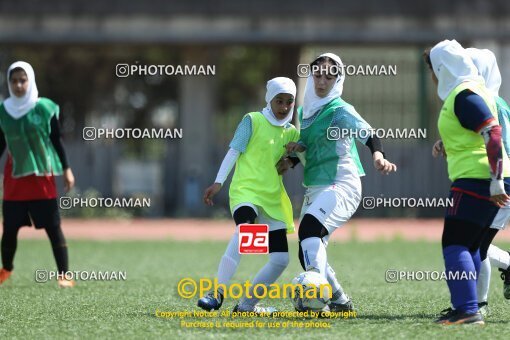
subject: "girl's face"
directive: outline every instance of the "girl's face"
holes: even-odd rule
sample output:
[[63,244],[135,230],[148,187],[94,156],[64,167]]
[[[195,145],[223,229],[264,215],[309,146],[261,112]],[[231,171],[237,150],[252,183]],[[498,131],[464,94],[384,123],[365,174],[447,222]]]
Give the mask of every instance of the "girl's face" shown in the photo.
[[281,120],[285,119],[288,115],[293,106],[294,102],[294,96],[290,94],[280,93],[273,98],[270,102],[272,111],[277,119]]
[[338,72],[338,67],[333,67],[332,63],[328,61],[324,61],[324,62],[318,65],[318,70],[314,71],[313,75],[314,87],[315,92],[318,97],[323,98],[327,96],[337,81],[337,77],[336,72]]
[[29,84],[28,78],[24,70],[18,70],[11,73],[9,81],[10,82],[10,86],[12,91],[16,97],[23,97],[27,92]]

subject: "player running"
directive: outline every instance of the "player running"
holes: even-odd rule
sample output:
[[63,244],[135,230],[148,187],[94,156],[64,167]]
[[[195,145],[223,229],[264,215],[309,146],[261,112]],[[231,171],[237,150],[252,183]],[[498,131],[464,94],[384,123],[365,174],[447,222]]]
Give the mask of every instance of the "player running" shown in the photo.
[[[508,202],[504,207],[499,210],[491,225],[491,229],[487,233],[480,247],[481,267],[477,282],[477,292],[480,312],[485,316],[488,314],[488,294],[490,282],[491,268],[491,264],[499,268],[501,272],[501,276],[504,281],[503,290],[505,298],[510,299],[510,253],[503,250],[491,244],[491,243],[498,231],[504,229],[510,218],[510,206]],[[495,56],[490,50],[486,49],[467,48],[466,51],[471,58],[478,71],[478,74],[484,78],[487,89],[495,97],[499,124],[502,128],[502,134],[503,144],[507,155],[510,159],[510,109],[507,104],[499,95],[499,89],[501,85],[501,76]],[[434,145],[433,152],[433,156],[444,155],[444,149],[440,140]]]
[[[333,288],[332,302],[328,305],[330,311],[340,311],[353,310],[352,301],[343,290],[327,260],[326,248],[330,235],[349,220],[357,209],[361,199],[361,185],[360,176],[364,175],[355,145],[355,139],[369,147],[373,155],[374,167],[383,173],[388,174],[395,171],[397,166],[385,159],[381,140],[371,134],[372,128],[356,111],[353,106],[344,101],[341,97],[345,78],[342,61],[336,54],[326,53],[316,58],[310,65],[312,72],[306,83],[303,107],[298,110],[301,126],[299,143],[289,143],[286,150],[290,153],[295,152],[302,153],[304,169],[304,185],[306,189],[301,214],[299,230],[300,249],[299,258],[304,270],[314,270],[324,275]],[[342,131],[348,131],[347,136],[342,135]]]
[[[246,114],[240,123],[230,144],[230,148],[221,165],[214,183],[204,193],[204,202],[208,205],[213,205],[212,199],[220,190],[232,168],[236,164],[234,175],[229,189],[230,208],[236,225],[236,229],[220,262],[217,274],[218,283],[227,285],[237,269],[241,257],[239,251],[239,225],[247,223],[252,224],[256,222],[269,225],[269,261],[255,276],[252,282],[252,287],[258,284],[270,285],[275,282],[287,266],[289,261],[287,237],[286,233],[294,231],[292,206],[283,184],[282,178],[277,171],[276,165],[285,153],[285,145],[290,142],[297,141],[300,135],[297,129],[290,123],[292,119],[296,89],[294,82],[290,78],[278,77],[267,82],[267,90],[265,98],[267,105],[261,112],[253,112]],[[262,307],[257,305],[259,300],[255,297],[253,289],[235,306],[234,311],[248,311],[258,313],[271,313],[277,311],[271,307]],[[220,309],[224,299],[224,291],[220,288],[216,292],[212,291],[198,300],[198,306],[208,311]],[[261,296],[262,290],[255,295]]]
[[[501,136],[501,128],[498,124],[496,105],[493,96],[487,89],[469,55],[458,42],[446,40],[439,43],[430,50],[425,52],[424,57],[432,72],[432,78],[437,87],[439,96],[444,102],[439,116],[438,127],[447,157],[449,179],[452,181],[450,196],[454,203],[446,212],[442,241],[443,253],[448,286],[453,307],[442,312],[436,323],[448,325],[455,324],[484,324],[483,317],[479,311],[477,295],[477,283],[473,276],[478,277],[481,263],[480,254],[480,246],[499,208],[505,205],[509,198],[506,193],[510,188],[505,186],[503,178],[509,174],[508,158],[503,151]],[[454,279],[455,275],[463,274],[464,278]]]
[[0,271],[0,285],[12,275],[13,263],[17,245],[17,235],[20,227],[34,224],[36,229],[44,228],[50,240],[59,273],[58,282],[59,287],[74,287],[74,280],[67,280],[63,274],[68,271],[68,252],[66,242],[60,226],[61,222],[57,202],[57,193],[54,176],[63,174],[66,192],[74,186],[74,177],[61,142],[58,119],[59,106],[49,99],[39,97],[33,69],[28,63],[19,61],[12,64],[7,71],[8,88],[10,96],[0,106],[0,156],[7,145],[8,155],[4,171],[3,214],[3,231],[1,243],[1,251],[3,267]]

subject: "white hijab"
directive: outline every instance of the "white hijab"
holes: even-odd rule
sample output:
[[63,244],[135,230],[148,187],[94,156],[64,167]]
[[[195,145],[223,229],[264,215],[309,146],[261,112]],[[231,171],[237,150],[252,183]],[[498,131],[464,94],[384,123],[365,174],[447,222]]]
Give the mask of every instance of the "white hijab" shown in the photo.
[[290,94],[295,98],[296,94],[296,86],[294,82],[290,79],[285,77],[277,77],[268,81],[266,87],[267,91],[266,92],[265,98],[267,105],[262,111],[262,113],[265,117],[272,125],[277,126],[284,126],[292,120],[294,108],[294,103],[292,104],[288,114],[283,120],[278,120],[275,116],[271,108],[271,102],[273,98],[277,95],[281,93]]
[[343,87],[345,76],[343,69],[344,65],[339,56],[332,53],[324,53],[317,57],[314,61],[322,57],[328,57],[336,62],[341,72],[338,73],[336,82],[326,97],[322,98],[316,95],[314,87],[313,72],[308,76],[307,81],[305,88],[305,91],[303,107],[303,118],[306,119],[312,116],[324,106],[332,100],[341,96],[343,91]]
[[496,58],[493,52],[487,49],[467,48],[466,50],[478,70],[478,74],[484,78],[487,89],[495,96],[499,96],[499,89],[501,85],[502,81],[501,74],[497,63]]
[[484,82],[483,78],[478,75],[478,71],[466,50],[455,40],[444,40],[433,47],[430,52],[430,57],[433,70],[438,80],[438,96],[444,101],[453,89],[465,81],[474,81],[482,83]]
[[[8,87],[10,96],[3,103],[7,113],[15,119],[18,119],[22,117],[35,107],[38,97],[38,92],[35,80],[35,77],[33,69],[30,64],[22,61],[17,61],[10,66],[7,72]],[[16,97],[11,89],[10,78],[10,72],[16,68],[22,68],[26,73],[28,80],[28,88],[26,94],[22,97]]]

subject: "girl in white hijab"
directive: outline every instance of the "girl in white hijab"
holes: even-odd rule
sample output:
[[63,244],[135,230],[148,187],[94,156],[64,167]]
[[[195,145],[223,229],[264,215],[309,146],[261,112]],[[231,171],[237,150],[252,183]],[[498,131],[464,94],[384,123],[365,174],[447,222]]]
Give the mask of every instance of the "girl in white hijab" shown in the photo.
[[328,306],[331,311],[338,312],[354,309],[351,299],[346,295],[337,279],[334,271],[328,263],[326,251],[327,241],[332,233],[347,222],[357,209],[361,200],[361,178],[364,174],[356,148],[354,138],[372,150],[375,168],[385,174],[396,171],[396,166],[385,159],[381,142],[376,136],[372,136],[372,128],[356,111],[353,106],[344,101],[341,97],[345,80],[344,65],[339,57],[332,53],[325,53],[316,58],[310,65],[311,73],[306,82],[303,107],[298,110],[301,126],[299,143],[288,143],[287,152],[303,153],[300,158],[304,158],[304,184],[306,188],[299,229],[300,250],[299,258],[303,268],[308,271],[316,271],[325,276],[333,288],[333,296]]
[[[498,211],[498,207],[503,207],[510,198],[506,193],[510,188],[504,181],[504,177],[510,175],[508,168],[508,158],[502,151],[501,127],[497,124],[495,103],[493,94],[485,87],[484,80],[467,51],[456,40],[445,40],[435,45],[429,52],[425,52],[424,57],[432,72],[432,77],[438,88],[438,95],[444,102],[439,115],[438,127],[447,157],[449,179],[453,182],[449,193],[454,207],[446,210],[442,242],[442,248],[449,291],[453,308],[444,309],[435,323],[447,325],[456,324],[484,324],[483,317],[479,310],[477,295],[477,280],[471,278],[473,273],[478,277],[481,264],[482,250],[480,246],[489,233],[488,226]],[[466,273],[469,279],[463,280],[452,279],[452,273]]]
[[[218,283],[228,285],[240,262],[239,225],[249,223],[260,223],[269,225],[268,248],[262,251],[269,253],[269,261],[255,276],[252,282],[253,286],[260,284],[270,285],[279,277],[289,262],[286,232],[294,232],[294,227],[291,202],[285,190],[282,179],[275,166],[285,153],[285,145],[298,140],[299,134],[297,130],[290,122],[292,118],[296,91],[295,83],[289,78],[279,77],[267,81],[266,106],[259,112],[252,112],[245,115],[236,131],[228,152],[223,161],[213,184],[204,193],[204,204],[213,205],[213,198],[221,188],[235,163],[236,167],[229,191],[230,208],[236,225],[236,230],[219,264],[217,275]],[[198,306],[206,310],[216,310],[220,308],[227,292],[220,288],[216,291],[212,291],[198,300]],[[252,298],[244,297],[235,308],[236,311],[246,311],[258,313],[274,313],[274,308],[257,306],[258,301],[252,289],[249,294]],[[262,296],[260,290],[257,295]]]
[[437,44],[430,52],[430,58],[434,74],[437,78],[438,82],[437,89],[438,96],[444,101],[451,91],[463,82],[470,81],[478,82],[484,84],[484,79],[478,73],[477,69],[470,57],[459,43],[454,40],[446,40]]
[[[345,80],[344,65],[340,58],[336,55],[332,53],[324,53],[317,58],[316,60],[328,58],[333,61],[332,76],[336,75],[333,86],[325,96],[319,96],[315,90],[313,74],[308,77],[305,89],[303,108],[303,119],[307,119],[333,100],[341,97],[343,92],[343,85]],[[319,63],[312,63],[311,67],[320,69]]]
[[[500,209],[491,224],[491,228],[486,235],[480,247],[481,267],[477,282],[477,290],[479,306],[481,312],[487,315],[488,309],[488,296],[491,272],[491,264],[497,267],[502,272],[501,276],[504,281],[504,294],[505,298],[510,299],[510,254],[496,246],[491,244],[498,231],[504,229],[510,220],[510,203],[507,203],[504,208]],[[467,48],[466,50],[476,67],[480,76],[484,78],[486,87],[492,94],[495,97],[499,124],[502,128],[503,143],[507,154],[510,159],[510,109],[508,105],[499,95],[499,90],[502,80],[498,65],[494,53],[487,49]]]
[[18,119],[22,117],[35,107],[38,99],[38,91],[32,66],[24,61],[19,61],[12,64],[7,71],[7,79],[9,79],[11,72],[15,69],[24,69],[27,79],[28,87],[25,93],[19,96],[20,93],[18,87],[13,88],[10,82],[8,87],[10,96],[3,102],[6,112],[15,119]]
[[[265,108],[261,111],[264,116],[272,125],[281,127],[285,126],[291,122],[293,116],[294,108],[294,101],[291,103],[289,103],[289,108],[288,112],[284,117],[277,112],[278,117],[274,114],[272,107],[271,102],[274,98],[280,94],[289,94],[294,97],[296,93],[296,88],[295,84],[291,79],[284,77],[278,77],[272,79],[267,82],[265,99],[267,104]],[[278,111],[279,109],[275,109]]]
[[70,190],[74,184],[74,177],[71,169],[68,165],[64,149],[61,142],[58,119],[59,106],[47,98],[39,98],[33,68],[26,62],[19,61],[12,64],[7,71],[8,88],[10,96],[0,105],[0,156],[7,147],[8,155],[4,173],[3,207],[4,215],[4,226],[1,245],[3,267],[0,271],[0,284],[11,276],[19,228],[34,224],[36,229],[44,228],[50,239],[59,274],[57,281],[60,287],[73,287],[75,282],[61,275],[68,271],[68,255],[66,242],[60,226],[60,219],[57,201],[57,191],[54,177],[63,174],[65,191]]

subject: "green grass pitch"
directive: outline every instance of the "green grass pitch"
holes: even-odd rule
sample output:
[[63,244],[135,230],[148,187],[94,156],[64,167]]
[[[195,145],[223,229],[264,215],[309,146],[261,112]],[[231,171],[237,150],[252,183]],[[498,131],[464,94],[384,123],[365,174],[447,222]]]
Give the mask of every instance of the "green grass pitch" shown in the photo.
[[[114,242],[69,241],[71,270],[126,271],[128,280],[108,282],[80,281],[74,289],[58,289],[56,282],[36,283],[34,278],[36,269],[54,269],[54,264],[49,241],[19,240],[14,275],[0,287],[0,330],[2,339],[109,338],[121,336],[131,339],[179,336],[183,338],[214,338],[259,339],[263,336],[288,339],[305,338],[316,339],[337,337],[344,338],[461,338],[469,336],[475,338],[504,338],[509,324],[510,301],[504,300],[499,272],[493,269],[490,299],[491,314],[486,320],[486,326],[439,326],[432,323],[436,313],[449,305],[446,283],[442,281],[406,281],[395,283],[385,283],[385,271],[389,269],[408,270],[443,270],[439,243],[394,241],[369,243],[331,243],[328,248],[328,257],[347,293],[352,296],[357,312],[357,318],[326,320],[330,327],[307,329],[293,327],[284,329],[252,328],[220,328],[210,329],[181,327],[179,318],[157,318],[155,311],[199,311],[195,298],[188,300],[177,295],[177,282],[183,278],[213,277],[226,242],[202,242],[198,243],[166,241],[150,242],[146,241]],[[234,277],[235,284],[252,278],[266,260],[266,256],[251,255],[243,257],[238,271]],[[297,245],[291,242],[291,263],[278,282],[287,283],[301,271],[296,255]],[[293,311],[289,300],[265,300],[264,305],[272,305],[282,310]],[[200,321],[227,322],[227,317],[212,318],[186,318],[187,321]],[[285,319],[254,318],[234,321],[258,321],[265,323],[289,321]],[[227,299],[222,309],[231,310],[236,300]],[[310,320],[294,319],[293,321],[311,322]]]

